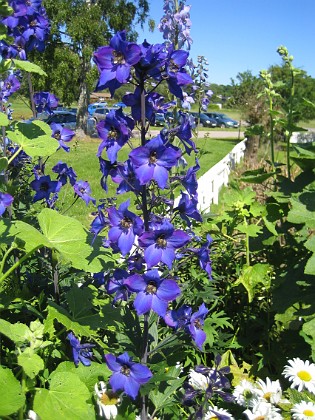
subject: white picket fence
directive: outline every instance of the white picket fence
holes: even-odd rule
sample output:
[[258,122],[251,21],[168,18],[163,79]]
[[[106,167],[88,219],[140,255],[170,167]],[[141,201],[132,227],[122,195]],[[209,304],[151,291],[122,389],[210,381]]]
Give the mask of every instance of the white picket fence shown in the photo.
[[[211,204],[218,204],[219,192],[222,187],[223,186],[228,184],[229,174],[241,160],[244,156],[247,138],[239,143],[220,161],[216,164],[198,179],[198,209],[201,211],[210,210]],[[180,197],[175,200],[175,207],[178,203]]]

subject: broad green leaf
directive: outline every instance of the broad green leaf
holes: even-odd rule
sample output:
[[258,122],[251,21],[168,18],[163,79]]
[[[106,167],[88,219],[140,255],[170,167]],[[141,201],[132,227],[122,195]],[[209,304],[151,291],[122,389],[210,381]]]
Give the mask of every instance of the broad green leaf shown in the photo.
[[259,184],[265,181],[276,174],[278,173],[276,172],[266,172],[264,168],[260,168],[255,170],[245,171],[242,175],[240,179],[241,181],[249,183],[257,183]]
[[43,121],[39,120],[36,120],[32,121],[32,124],[38,126],[43,132],[51,137],[52,133],[52,129],[51,128],[48,124]]
[[16,412],[24,405],[25,401],[25,396],[22,392],[21,385],[19,381],[15,378],[11,370],[0,365],[0,390],[2,390],[1,394],[0,403],[0,416],[8,416]]
[[262,227],[254,224],[249,224],[247,225],[243,224],[239,224],[236,226],[236,230],[237,229],[241,232],[248,235],[250,237],[257,237],[259,233],[263,232],[262,231]]
[[30,348],[26,348],[24,352],[18,355],[18,363],[23,369],[26,375],[30,377],[31,379],[35,378],[38,373],[42,370],[44,369],[44,362],[42,358],[31,350]]
[[268,290],[270,286],[270,279],[268,275],[271,267],[267,264],[262,264],[258,263],[253,266],[246,266],[244,267],[240,276],[236,282],[234,282],[233,286],[238,286],[236,285],[242,284],[245,288],[247,290],[249,303],[252,302],[253,299],[258,290],[258,285],[261,284],[264,288]]
[[30,73],[36,73],[40,75],[47,76],[47,75],[43,69],[37,65],[28,61],[13,59],[12,61],[17,69],[20,69]]
[[58,142],[48,134],[38,124],[28,123],[24,123],[20,122],[15,124],[15,131],[7,131],[8,138],[12,141],[18,144],[22,147],[26,154],[32,157],[49,156],[56,152],[58,146]]
[[91,244],[90,246],[91,239],[87,231],[80,222],[70,217],[61,215],[56,211],[49,209],[45,209],[39,214],[38,218],[40,226],[49,243],[49,247],[56,249],[64,260],[70,262],[75,268],[89,272],[101,272],[109,259],[106,251],[100,251],[96,253]]
[[30,335],[30,330],[27,325],[24,324],[19,322],[12,324],[4,319],[0,319],[0,333],[4,335],[14,342],[15,344],[22,343],[23,343],[29,340],[28,339]]
[[291,198],[291,203],[292,207],[288,214],[288,221],[292,223],[299,224],[304,224],[304,223],[310,228],[314,229],[315,227],[315,221],[314,212],[311,211],[307,209],[306,205],[305,205],[298,200],[294,198]]
[[69,361],[60,363],[55,371],[56,373],[59,372],[72,373],[76,374],[79,378],[88,388],[91,392],[95,390],[94,389],[95,384],[102,380],[106,382],[112,373],[107,367],[106,363],[100,364],[92,361],[90,366],[84,366],[81,362],[77,368],[73,362],[67,362]]
[[1,157],[0,160],[0,172],[1,172],[7,169],[8,165],[8,159],[5,157]]
[[305,247],[309,250],[313,252],[313,254],[308,260],[304,270],[305,274],[315,275],[315,236],[313,236],[305,242]]
[[19,248],[25,250],[25,252],[29,252],[37,247],[45,246],[49,246],[48,240],[35,228],[33,226],[21,221],[17,221],[13,223],[13,224],[10,230],[11,233],[14,234],[16,243]]
[[7,115],[2,112],[0,112],[0,126],[8,126],[9,124],[9,120],[7,116]]
[[75,373],[67,372],[53,372],[50,378],[50,389],[41,389],[36,392],[33,407],[34,411],[40,416],[41,420],[49,420],[53,419],[64,420],[78,420],[95,419],[94,409],[90,402],[91,394],[86,386]]

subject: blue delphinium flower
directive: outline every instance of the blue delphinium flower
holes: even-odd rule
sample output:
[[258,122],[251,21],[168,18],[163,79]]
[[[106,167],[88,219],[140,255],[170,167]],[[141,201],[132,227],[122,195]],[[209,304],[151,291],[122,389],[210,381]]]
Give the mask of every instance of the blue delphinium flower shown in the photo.
[[110,294],[115,294],[114,298],[113,303],[115,303],[119,300],[127,301],[131,293],[128,287],[127,286],[127,280],[129,277],[129,275],[127,271],[122,269],[116,269],[113,274],[107,282],[105,287],[109,295]]
[[0,82],[0,100],[6,102],[10,96],[20,88],[20,82],[16,76],[12,74],[8,76],[5,80]]
[[139,390],[140,386],[148,382],[152,376],[152,374],[148,367],[138,363],[133,362],[131,357],[126,352],[116,357],[112,354],[105,355],[105,358],[108,368],[114,372],[109,380],[111,386],[114,392],[117,392],[118,390],[122,390],[133,399],[137,397]]
[[202,222],[202,218],[200,213],[197,208],[198,202],[194,197],[190,198],[188,194],[181,192],[181,197],[177,207],[173,210],[178,212],[179,214],[182,219],[186,222],[188,226],[191,226],[191,222],[189,218],[195,219],[197,221]]
[[131,291],[137,293],[134,303],[134,306],[139,316],[146,313],[152,309],[155,312],[162,317],[166,314],[168,303],[169,302],[177,298],[180,294],[180,288],[174,280],[168,279],[161,279],[157,269],[147,271],[144,275],[135,274],[129,277],[125,283]]
[[62,126],[61,124],[53,123],[51,125],[52,133],[52,137],[56,139],[57,140],[59,144],[59,148],[57,149],[63,148],[66,152],[70,152],[70,147],[65,144],[66,143],[71,141],[75,134],[75,132],[67,128]]
[[96,216],[92,222],[90,226],[90,232],[94,234],[94,239],[105,227],[109,222],[107,218],[105,216],[103,210],[104,204],[102,204],[98,206],[98,211]]
[[69,181],[72,186],[76,183],[77,175],[73,168],[68,166],[67,164],[60,161],[52,168],[52,171],[58,174],[57,179],[61,182],[62,186],[66,184],[68,179],[69,179]]
[[193,313],[190,319],[189,325],[186,326],[186,331],[189,332],[196,344],[199,349],[202,350],[202,348],[203,344],[206,339],[206,334],[202,329],[202,328],[204,324],[204,320],[209,311],[206,307],[204,303],[199,307],[199,308],[197,312]]
[[170,47],[169,52],[169,56],[166,62],[166,71],[165,78],[169,88],[170,92],[177,97],[182,100],[184,99],[183,94],[181,87],[192,83],[193,81],[190,75],[186,72],[185,67],[188,58],[189,52],[182,50],[173,50]]
[[8,207],[11,205],[14,199],[10,194],[6,193],[4,193],[0,191],[0,216],[2,216],[6,209]]
[[80,340],[71,332],[67,335],[67,338],[70,342],[71,347],[72,345],[73,358],[75,366],[78,367],[78,366],[80,362],[85,366],[90,366],[91,364],[91,359],[93,355],[92,351],[89,350],[95,345],[87,343],[85,344],[80,344]]
[[164,220],[157,229],[145,232],[139,237],[138,242],[141,247],[145,248],[144,257],[148,267],[150,268],[156,265],[160,262],[164,262],[170,269],[175,258],[175,250],[187,244],[191,240],[188,234],[179,229],[175,230],[172,224],[168,220]]
[[198,159],[196,159],[196,164],[194,167],[190,167],[187,172],[185,176],[181,179],[181,181],[183,185],[186,189],[190,196],[197,198],[197,194],[198,184],[196,172],[200,169],[200,165],[199,164]]
[[119,31],[111,40],[109,46],[105,46],[98,48],[94,55],[93,59],[97,66],[100,73],[100,78],[97,84],[96,90],[102,90],[109,87],[112,96],[116,89],[129,80],[131,70],[131,66],[135,65],[140,60],[141,54],[141,48],[137,44],[126,41],[126,31]]
[[36,193],[33,199],[34,202],[44,199],[49,200],[50,196],[51,193],[55,193],[59,192],[62,185],[61,182],[57,181],[52,181],[49,175],[44,175],[46,176],[42,176],[37,179],[33,180],[30,184],[31,188],[36,191]]
[[155,180],[160,188],[166,188],[168,179],[168,172],[172,167],[176,165],[182,151],[178,148],[170,146],[169,147],[165,146],[164,142],[160,134],[158,136],[149,141],[145,146],[141,146],[131,151],[129,155],[130,159],[134,166],[135,172],[139,179],[141,185],[148,184],[151,180]]
[[46,112],[50,114],[53,114],[52,108],[53,109],[57,108],[59,100],[56,96],[48,92],[38,92],[34,94],[34,102],[36,106],[37,113]]
[[96,200],[90,196],[91,190],[89,183],[87,181],[79,180],[73,186],[74,191],[76,195],[84,200],[87,206],[91,201],[94,205],[96,204]]
[[117,245],[121,253],[124,257],[128,252],[129,253],[134,243],[136,235],[139,236],[143,231],[144,227],[142,219],[135,214],[129,211],[128,207],[130,203],[130,200],[128,200],[119,206],[118,210],[114,207],[110,207],[108,210],[108,216],[110,227],[108,234],[109,240]]
[[131,136],[131,132],[134,127],[134,123],[132,119],[124,115],[121,109],[117,110],[113,110],[108,113],[105,119],[101,121],[97,124],[97,128],[98,134],[102,141],[98,149],[97,156],[100,157],[104,148],[106,148],[107,154],[109,159],[112,164],[117,160],[117,154],[120,149],[125,145]]
[[117,165],[117,170],[111,172],[112,181],[119,184],[116,191],[118,195],[127,192],[132,191],[136,193],[140,192],[141,188],[140,182],[136,175],[132,162],[128,159],[123,165]]

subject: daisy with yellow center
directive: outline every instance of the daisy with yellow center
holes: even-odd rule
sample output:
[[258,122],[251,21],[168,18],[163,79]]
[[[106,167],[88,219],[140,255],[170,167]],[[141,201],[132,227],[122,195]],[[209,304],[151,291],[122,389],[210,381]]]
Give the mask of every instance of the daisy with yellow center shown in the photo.
[[95,384],[95,394],[97,398],[96,402],[99,408],[99,416],[104,417],[108,420],[116,418],[118,413],[117,406],[121,402],[117,394],[110,390],[107,390],[106,384],[102,380],[97,384]]
[[303,401],[299,403],[294,405],[291,411],[292,411],[292,418],[296,420],[315,420],[315,404],[312,402],[307,402]]
[[234,420],[234,418],[227,410],[213,406],[205,415],[204,420],[219,420],[223,418],[226,420]]
[[308,361],[309,360],[304,361],[298,358],[294,358],[288,361],[289,365],[286,365],[283,374],[286,378],[288,378],[291,383],[292,381],[291,388],[297,388],[300,393],[303,389],[307,389],[311,393],[315,394],[315,364]]

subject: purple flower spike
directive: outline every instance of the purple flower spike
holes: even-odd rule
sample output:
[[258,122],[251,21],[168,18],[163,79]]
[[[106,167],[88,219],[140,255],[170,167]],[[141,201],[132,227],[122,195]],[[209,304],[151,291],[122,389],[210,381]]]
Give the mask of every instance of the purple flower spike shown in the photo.
[[6,193],[0,192],[0,216],[2,216],[6,209],[8,207],[11,205],[14,199],[11,195]]
[[87,343],[85,344],[80,344],[80,340],[71,332],[67,335],[67,338],[70,342],[71,347],[72,346],[73,357],[76,368],[78,366],[80,362],[85,366],[90,366],[91,364],[91,359],[93,355],[93,353],[89,350],[95,345]]
[[145,366],[138,363],[133,362],[131,357],[126,352],[116,358],[113,354],[105,354],[105,360],[107,364],[108,368],[114,372],[109,381],[112,388],[115,393],[119,390],[123,390],[129,396],[134,399],[136,398],[139,391],[140,386],[148,382],[152,376],[152,374],[148,367]]
[[109,87],[112,96],[117,88],[128,81],[130,76],[131,66],[135,65],[141,58],[141,48],[137,44],[128,42],[126,40],[126,31],[120,31],[111,40],[109,46],[100,47],[94,54],[94,60],[100,72],[100,78],[97,84],[96,90],[102,90]]
[[179,287],[174,280],[166,279],[160,279],[158,270],[154,269],[141,276],[137,274],[130,276],[126,283],[130,290],[137,293],[134,303],[134,306],[139,316],[146,313],[152,309],[155,312],[161,317],[165,316],[169,302],[177,298],[181,292]]
[[31,188],[33,188],[36,192],[36,193],[33,199],[34,202],[44,199],[48,200],[50,198],[50,194],[59,192],[62,185],[61,182],[57,181],[51,181],[51,179],[49,175],[45,176],[42,176],[37,179],[33,180],[30,184]]
[[114,243],[118,246],[123,256],[130,252],[135,240],[136,235],[140,235],[143,231],[144,228],[142,219],[127,209],[130,203],[130,200],[129,200],[121,204],[118,210],[112,206],[108,210],[108,216],[111,227],[109,230],[108,235],[109,240]]
[[201,350],[204,342],[206,338],[206,333],[201,329],[204,324],[204,320],[206,316],[209,311],[205,306],[204,304],[200,305],[199,310],[192,315],[190,320],[190,324],[186,327],[186,331],[190,333],[198,348]]
[[139,238],[138,242],[141,247],[145,248],[144,257],[148,267],[150,268],[161,262],[165,263],[170,269],[175,258],[175,249],[179,248],[187,244],[190,240],[189,235],[180,230],[174,230],[173,224],[166,220],[159,226],[159,228],[148,232],[144,232]]
[[138,147],[130,152],[129,157],[135,168],[135,172],[139,179],[141,185],[148,184],[151,180],[155,180],[160,188],[164,189],[167,185],[169,169],[176,165],[181,153],[180,149],[173,147],[166,147],[160,134],[158,136],[149,141],[145,146]]
[[75,134],[75,132],[67,128],[62,126],[61,124],[53,123],[51,125],[52,133],[52,137],[56,139],[59,143],[59,148],[57,149],[63,148],[66,152],[70,152],[70,147],[65,144],[66,143],[71,141]]
[[87,206],[91,201],[94,205],[96,204],[96,200],[90,196],[91,191],[89,183],[86,181],[84,181],[80,180],[73,185],[73,187],[75,194],[83,199]]

